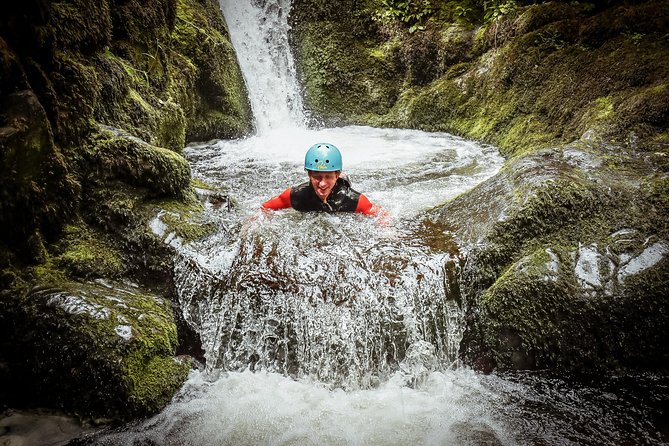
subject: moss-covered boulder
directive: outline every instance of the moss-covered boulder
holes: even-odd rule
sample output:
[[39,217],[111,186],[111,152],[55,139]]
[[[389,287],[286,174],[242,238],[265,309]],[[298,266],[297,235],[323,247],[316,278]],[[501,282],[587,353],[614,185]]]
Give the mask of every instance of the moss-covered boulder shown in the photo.
[[64,283],[33,288],[28,294],[17,296],[2,295],[3,311],[0,316],[2,336],[2,379],[4,384],[0,393],[4,402],[19,407],[28,402],[46,407],[56,407],[85,416],[124,419],[152,414],[166,405],[185,379],[191,366],[191,359],[173,357],[178,339],[170,302],[134,285],[100,281],[96,283]]
[[91,163],[92,167],[91,174],[95,176],[96,182],[106,182],[112,180],[121,180],[133,186],[147,189],[151,196],[158,197],[164,196],[183,197],[190,189],[190,168],[187,162],[181,155],[164,148],[153,146],[135,138],[113,138],[99,140],[93,150]]
[[[663,370],[669,361],[663,346],[666,335],[669,306],[663,297],[667,290],[669,251],[668,208],[657,188],[663,181],[660,174],[631,168],[621,169],[613,159],[620,161],[626,157],[596,154],[589,145],[575,144],[563,148],[546,150],[512,160],[495,177],[449,203],[432,211],[427,219],[442,223],[469,254],[462,278],[468,321],[461,352],[467,361],[485,370],[547,368],[580,374],[587,374],[628,370]],[[641,183],[638,178],[649,178]]]
[[366,7],[364,2],[346,1],[338,4],[308,0],[293,1],[291,12],[292,40],[299,77],[303,85],[305,106],[317,121],[332,125],[366,121],[370,115],[383,115],[389,112],[400,91],[402,81],[393,50],[400,42],[386,42],[379,36],[374,34],[374,25],[372,19],[372,10]]
[[184,108],[188,117],[187,141],[203,141],[215,138],[234,138],[249,134],[252,130],[253,117],[244,80],[239,67],[218,2],[214,1],[200,2],[177,0],[175,29],[172,34],[173,47],[179,54],[179,59],[175,58],[175,64],[183,71],[194,68],[192,84],[175,82],[173,89],[180,103],[188,105]]

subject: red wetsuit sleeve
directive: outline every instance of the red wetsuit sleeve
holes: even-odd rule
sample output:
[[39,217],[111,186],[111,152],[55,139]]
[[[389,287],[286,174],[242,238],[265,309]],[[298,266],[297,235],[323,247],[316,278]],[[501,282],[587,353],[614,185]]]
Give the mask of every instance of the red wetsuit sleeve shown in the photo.
[[368,215],[376,216],[379,212],[380,208],[377,206],[372,205],[372,204],[364,194],[361,194],[359,198],[358,204],[356,208],[356,212]]
[[285,191],[278,196],[271,199],[263,203],[262,207],[266,209],[278,210],[280,209],[291,208],[291,203],[290,196],[291,188],[287,188]]

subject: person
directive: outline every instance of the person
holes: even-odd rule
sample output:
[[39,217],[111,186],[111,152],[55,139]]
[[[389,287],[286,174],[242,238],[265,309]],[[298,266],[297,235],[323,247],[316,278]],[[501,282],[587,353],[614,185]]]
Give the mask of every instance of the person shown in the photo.
[[317,143],[310,147],[306,153],[304,166],[310,180],[297,186],[287,188],[284,192],[262,204],[262,210],[276,210],[290,208],[303,212],[317,211],[330,212],[354,212],[374,216],[385,214],[380,207],[372,204],[366,196],[352,189],[350,181],[342,172],[342,157],[338,147],[328,143]]

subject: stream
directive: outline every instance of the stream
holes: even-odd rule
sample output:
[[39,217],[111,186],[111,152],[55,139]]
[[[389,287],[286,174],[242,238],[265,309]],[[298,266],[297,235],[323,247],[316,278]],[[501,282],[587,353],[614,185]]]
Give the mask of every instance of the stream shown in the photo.
[[[465,321],[462,306],[448,274],[448,266],[457,269],[461,260],[453,250],[427,241],[420,230],[423,213],[484,182],[502,168],[504,161],[495,148],[441,133],[364,127],[318,128],[305,117],[288,45],[289,0],[242,2],[220,0],[251,96],[258,133],[245,139],[193,145],[184,149],[195,179],[222,189],[230,200],[221,205],[207,204],[202,223],[214,226],[213,234],[189,244],[168,233],[159,216],[151,223],[154,232],[178,250],[174,279],[184,320],[202,337],[205,363],[193,372],[167,409],[147,421],[76,441],[84,444],[119,445],[666,445],[667,421],[661,418],[668,382],[652,375],[613,379],[590,386],[549,377],[545,373],[479,374],[457,360]],[[305,151],[316,142],[332,142],[343,152],[344,168],[354,187],[391,215],[385,220],[354,214],[303,214],[290,210],[262,213],[262,202],[307,179],[303,166]]]

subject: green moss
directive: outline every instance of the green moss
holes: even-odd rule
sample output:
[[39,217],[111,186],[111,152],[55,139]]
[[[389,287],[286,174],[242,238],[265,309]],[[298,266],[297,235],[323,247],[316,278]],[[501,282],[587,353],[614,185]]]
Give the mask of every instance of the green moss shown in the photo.
[[156,142],[158,146],[167,148],[180,154],[185,145],[186,125],[185,116],[182,108],[172,101],[162,103],[162,109],[161,118],[158,123]]
[[[71,3],[67,2],[53,2],[50,6],[51,17],[50,22],[53,27],[53,32],[57,48],[78,49],[85,52],[108,45],[111,39],[112,27],[110,11],[108,2],[103,0],[77,0]],[[91,19],[94,15],[95,21]]]
[[53,260],[49,259],[47,261],[32,268],[32,274],[34,275],[34,279],[39,283],[48,284],[59,284],[67,282],[68,278],[64,271],[54,264]]
[[169,308],[163,304],[156,305],[156,300],[152,296],[139,297],[128,303],[142,315],[140,319],[131,320],[134,338],[129,345],[130,350],[123,361],[124,381],[127,388],[129,400],[138,409],[142,412],[154,412],[166,405],[178,388],[186,378],[188,371],[192,365],[188,359],[175,360],[172,356],[177,340],[176,328],[171,317],[164,311]]
[[510,123],[508,130],[502,137],[499,142],[500,146],[504,148],[504,152],[510,154],[517,156],[522,153],[527,153],[527,150],[524,151],[518,147],[528,148],[532,151],[546,147],[553,141],[554,137],[548,130],[548,126],[542,119],[532,115],[525,115],[514,118]]
[[553,261],[546,250],[541,248],[513,265],[484,293],[479,303],[479,307],[483,314],[483,326],[482,341],[485,348],[495,351],[495,360],[498,367],[520,369],[554,366],[556,361],[561,337],[561,321],[569,318],[574,309],[574,287],[558,279],[557,273],[552,273],[547,265]]
[[161,219],[168,227],[170,232],[174,232],[179,237],[183,239],[187,242],[202,238],[214,232],[216,228],[212,222],[198,224],[193,222],[179,214],[166,214],[161,217]]
[[194,178],[192,178],[191,181],[191,186],[197,188],[212,191],[217,191],[220,190],[216,187],[202,180]]
[[182,57],[181,64],[186,66],[197,66],[197,71],[192,75],[193,84],[190,90],[196,90],[198,94],[194,97],[191,92],[176,83],[172,85],[175,94],[185,106],[187,128],[185,137],[189,141],[202,141],[217,138],[230,138],[239,137],[250,133],[253,119],[245,84],[218,5],[213,2],[200,3],[183,0],[177,1],[175,28],[171,35],[174,48]]
[[613,106],[610,97],[603,97],[595,100],[592,107],[593,119],[598,120],[603,120],[611,116],[613,112]]
[[130,138],[114,138],[100,141],[95,148],[95,163],[97,167],[96,175],[110,179],[120,179],[134,185],[147,188],[156,196],[171,196],[180,197],[190,190],[190,169],[186,160],[180,155],[170,150],[159,147],[152,146]]
[[[393,44],[384,48],[373,46],[374,51],[369,51],[367,45],[375,43],[361,41],[350,34],[339,29],[331,22],[315,21],[313,22],[299,22],[295,24],[301,37],[296,48],[296,58],[298,62],[298,73],[305,85],[305,105],[325,121],[333,123],[358,123],[364,120],[363,115],[372,114],[380,115],[387,113],[399,90],[398,80],[393,78],[392,57],[385,55],[387,50],[392,51]],[[328,39],[324,40],[323,35],[328,35]]]
[[64,228],[64,233],[56,248],[57,255],[54,259],[55,264],[67,271],[69,276],[87,278],[95,277],[116,278],[122,276],[127,272],[127,268],[119,252],[108,239],[104,233],[100,233],[83,224],[78,226],[68,225]]
[[192,364],[189,359],[176,360],[172,357],[144,357],[139,350],[125,360],[126,384],[129,390],[128,401],[141,413],[155,413],[167,405],[186,379]]
[[142,289],[117,283],[107,286],[84,284],[63,281],[54,286],[37,288],[30,294],[14,303],[11,308],[14,331],[3,333],[3,352],[9,368],[9,381],[20,389],[16,397],[33,397],[45,404],[54,404],[68,411],[78,410],[91,415],[124,419],[151,415],[164,407],[184,380],[191,365],[190,360],[175,361],[173,356],[177,340],[176,328],[169,303],[165,299],[146,293]]

